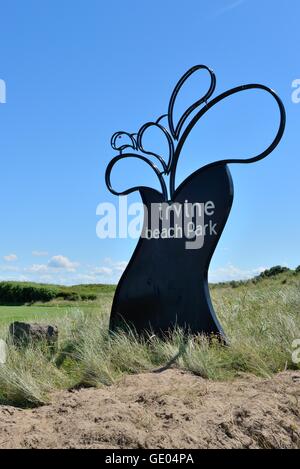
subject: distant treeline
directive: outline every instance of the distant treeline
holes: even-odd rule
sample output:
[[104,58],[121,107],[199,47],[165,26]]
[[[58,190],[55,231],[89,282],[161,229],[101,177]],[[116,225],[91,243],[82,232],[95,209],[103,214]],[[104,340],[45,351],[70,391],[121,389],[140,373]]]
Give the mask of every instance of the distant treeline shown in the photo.
[[49,285],[23,282],[0,282],[0,305],[20,305],[41,302],[48,302],[52,300],[79,301],[92,301],[96,300],[99,294],[111,291],[115,288],[111,285],[80,285],[72,287],[67,287],[55,285]]
[[[33,283],[25,282],[0,282],[0,305],[19,305],[30,304],[39,302],[44,303],[54,300],[71,301],[69,302],[84,301],[95,301],[100,295],[113,293],[115,289],[114,285],[93,284],[87,285],[78,285],[70,287],[64,286]],[[229,286],[233,288],[250,283],[256,284],[265,279],[276,278],[283,274],[282,283],[286,282],[285,273],[287,277],[300,274],[300,265],[294,270],[278,265],[264,271],[254,278],[247,280],[221,282],[217,284],[211,284],[212,289],[218,286]]]
[[[233,288],[239,287],[239,286],[251,283],[256,284],[264,279],[272,279],[270,278],[276,279],[278,275],[282,274],[293,275],[291,276],[300,274],[300,265],[294,270],[288,268],[283,266],[278,265],[265,270],[258,275],[250,279],[246,280],[235,280],[224,282],[215,283],[211,285],[214,288],[218,286],[229,286]],[[286,279],[285,276],[282,280],[282,283],[286,283]]]

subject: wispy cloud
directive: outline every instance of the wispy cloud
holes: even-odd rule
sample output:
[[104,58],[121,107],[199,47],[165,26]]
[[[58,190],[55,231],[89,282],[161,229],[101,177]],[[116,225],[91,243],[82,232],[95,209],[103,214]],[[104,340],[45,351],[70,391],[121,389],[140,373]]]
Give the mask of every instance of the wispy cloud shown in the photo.
[[24,269],[25,271],[33,273],[47,272],[48,270],[48,266],[45,264],[33,264],[33,265]]
[[40,263],[34,263],[31,265],[20,266],[12,263],[8,263],[0,265],[0,281],[25,281],[29,281],[41,283],[49,283],[69,285],[84,283],[98,283],[117,284],[128,263],[127,261],[119,260],[114,260],[107,258],[97,265],[80,264],[71,260],[66,255],[55,255],[48,262]]
[[[107,258],[97,265],[80,264],[71,260],[67,257],[63,255],[56,255],[51,258],[47,263],[37,263],[27,266],[22,266],[9,263],[0,265],[0,280],[31,281],[42,283],[50,283],[70,285],[85,283],[99,283],[116,284],[120,278],[129,263],[123,260],[115,260]],[[245,280],[253,277],[259,274],[270,266],[261,266],[245,269],[230,263],[216,268],[209,271],[209,281],[213,283],[235,280]]]
[[246,280],[252,278],[257,275],[264,271],[267,267],[262,266],[254,268],[248,269],[243,269],[234,265],[230,263],[225,266],[220,267],[216,269],[211,270],[209,273],[209,281],[214,283],[226,281],[237,280]]
[[91,269],[91,275],[93,275],[97,278],[101,278],[102,282],[116,283],[119,279],[124,271],[128,263],[127,261],[115,261],[110,258],[105,258],[102,265]]
[[18,272],[22,269],[20,267],[16,265],[11,265],[7,264],[5,265],[0,265],[0,271],[3,272]]
[[32,254],[33,257],[46,257],[50,254],[46,251],[33,251]]
[[34,264],[30,266],[23,269],[26,272],[34,274],[41,274],[46,275],[44,274],[50,275],[52,282],[53,278],[53,274],[63,271],[75,273],[80,264],[76,262],[72,262],[68,257],[62,255],[58,255],[51,258],[48,263],[40,264]]
[[219,9],[216,13],[216,16],[219,16],[227,12],[235,9],[243,4],[247,0],[237,0],[234,2],[232,2]]
[[64,269],[70,271],[75,271],[76,269],[79,265],[79,263],[73,262],[71,261],[66,257],[62,255],[56,255],[58,256],[53,256],[47,264],[49,268],[58,269]]
[[10,254],[3,257],[3,259],[7,262],[12,262],[17,261],[18,258],[16,254]]
[[97,267],[94,269],[93,270],[94,275],[101,275],[112,276],[113,274],[113,269],[109,267],[103,266],[101,267]]

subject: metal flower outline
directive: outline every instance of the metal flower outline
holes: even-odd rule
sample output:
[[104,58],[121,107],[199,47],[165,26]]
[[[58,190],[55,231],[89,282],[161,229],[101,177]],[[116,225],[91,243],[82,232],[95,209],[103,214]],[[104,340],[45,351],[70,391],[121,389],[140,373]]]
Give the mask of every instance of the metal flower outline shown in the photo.
[[[231,158],[219,160],[209,164],[209,166],[232,163],[240,163],[244,164],[256,162],[268,156],[276,147],[280,141],[284,132],[286,121],[286,115],[284,106],[281,100],[275,92],[270,88],[264,85],[258,84],[249,84],[238,86],[222,93],[208,102],[216,88],[216,77],[212,69],[205,65],[196,65],[188,70],[180,79],[177,83],[171,95],[168,108],[168,113],[162,115],[155,121],[146,122],[136,133],[132,133],[121,131],[114,133],[111,139],[111,145],[114,150],[119,151],[119,155],[113,158],[107,167],[105,178],[108,189],[115,195],[125,195],[135,191],[142,191],[146,186],[136,186],[122,192],[114,190],[111,183],[111,173],[114,166],[119,160],[134,157],[146,163],[153,169],[157,176],[160,184],[163,196],[166,201],[172,201],[175,193],[175,180],[178,161],[183,147],[191,131],[202,117],[214,106],[228,97],[246,90],[256,89],[265,91],[271,95],[275,100],[278,106],[280,113],[280,121],[278,130],[272,142],[264,151],[250,158]],[[201,70],[206,70],[210,78],[210,83],[207,92],[195,102],[189,106],[180,118],[177,124],[174,123],[174,107],[178,96],[183,86],[191,76]],[[168,146],[168,153],[167,160],[157,153],[144,148],[143,138],[148,129],[152,127],[158,128],[166,139]],[[162,167],[162,171],[157,167],[148,156],[154,157]],[[130,140],[118,146],[118,139],[125,137]],[[169,186],[169,194],[167,189],[164,177],[170,175]],[[167,118],[168,124],[168,128],[160,123],[165,118]],[[183,130],[184,124],[190,118],[185,128]],[[124,150],[132,150],[124,154]],[[191,118],[191,116],[198,108],[198,110]]]

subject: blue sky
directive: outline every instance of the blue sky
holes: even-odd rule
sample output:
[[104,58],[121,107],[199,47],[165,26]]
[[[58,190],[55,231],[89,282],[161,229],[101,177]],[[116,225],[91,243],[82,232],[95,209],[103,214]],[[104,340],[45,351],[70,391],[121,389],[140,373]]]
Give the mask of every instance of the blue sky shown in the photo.
[[[68,283],[116,281],[132,254],[136,241],[124,239],[99,239],[96,235],[96,206],[102,202],[119,202],[107,191],[104,181],[105,167],[115,154],[110,147],[110,137],[115,130],[135,131],[144,123],[166,112],[170,95],[177,80],[191,66],[202,63],[211,67],[217,75],[217,94],[237,85],[253,82],[263,83],[276,90],[284,102],[287,113],[287,128],[282,142],[272,155],[255,165],[231,165],[235,189],[234,206],[211,265],[210,277],[213,281],[251,276],[263,268],[278,264],[294,267],[300,264],[299,176],[300,172],[299,143],[300,105],[292,102],[292,82],[300,77],[298,50],[300,41],[299,22],[300,4],[298,0],[283,2],[268,0],[186,0],[143,1],[133,0],[103,2],[98,0],[1,0],[0,5],[1,26],[0,37],[0,78],[6,82],[7,104],[0,104],[0,210],[1,218],[0,279],[18,279]],[[204,163],[231,156],[249,156],[266,147],[273,137],[278,121],[278,114],[272,100],[260,92],[247,92],[212,111],[197,128],[182,155],[177,174],[177,183]],[[152,177],[136,167],[124,170],[115,173],[115,185],[124,188],[133,182],[144,183]],[[185,103],[190,104],[205,87],[204,74],[184,92]],[[129,202],[139,201],[138,194],[129,196]]]

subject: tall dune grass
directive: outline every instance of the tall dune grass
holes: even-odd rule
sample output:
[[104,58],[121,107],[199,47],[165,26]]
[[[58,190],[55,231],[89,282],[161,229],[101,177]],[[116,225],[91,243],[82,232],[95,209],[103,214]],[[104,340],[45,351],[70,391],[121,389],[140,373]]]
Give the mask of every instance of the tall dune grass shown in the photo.
[[[300,336],[300,284],[298,278],[286,283],[267,281],[259,285],[242,285],[237,288],[232,288],[228,286],[213,288],[212,292],[215,308],[229,340],[230,346],[223,346],[216,340],[209,340],[201,335],[186,337],[177,329],[167,341],[150,336],[140,340],[131,332],[110,335],[107,331],[108,327],[107,305],[97,314],[85,314],[79,310],[70,310],[70,314],[62,318],[58,317],[55,322],[60,332],[58,351],[53,355],[49,353],[46,344],[32,345],[25,350],[19,350],[9,343],[7,364],[0,366],[0,403],[19,405],[35,405],[47,403],[51,392],[56,390],[82,386],[94,386],[111,385],[123,375],[151,371],[158,371],[170,363],[175,367],[192,372],[207,379],[219,380],[232,379],[242,373],[253,373],[260,376],[269,377],[274,373],[288,369],[296,369],[298,365],[292,362],[292,341]],[[0,338],[7,338],[7,326],[0,329]]]

